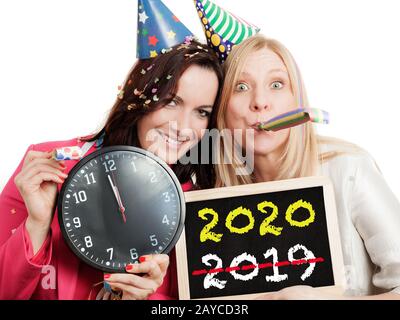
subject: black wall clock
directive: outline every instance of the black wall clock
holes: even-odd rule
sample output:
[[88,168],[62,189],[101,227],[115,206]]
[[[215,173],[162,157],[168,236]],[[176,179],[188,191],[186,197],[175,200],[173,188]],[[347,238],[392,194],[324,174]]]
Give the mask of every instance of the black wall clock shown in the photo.
[[141,255],[156,253],[167,253],[174,247],[183,229],[185,213],[185,206],[183,192],[176,176],[167,164],[153,154],[138,148],[127,146],[114,146],[102,148],[85,157],[72,169],[62,187],[58,201],[58,218],[61,230],[65,240],[74,253],[81,259],[93,267],[106,272],[124,272],[127,264],[137,262]]

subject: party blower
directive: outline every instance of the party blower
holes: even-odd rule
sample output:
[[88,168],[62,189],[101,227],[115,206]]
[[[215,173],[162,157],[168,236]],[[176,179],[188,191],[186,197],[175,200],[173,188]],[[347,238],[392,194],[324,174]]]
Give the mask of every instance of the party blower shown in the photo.
[[260,122],[257,127],[261,130],[272,131],[278,131],[284,129],[290,128],[310,121],[314,123],[329,124],[329,113],[323,110],[314,108],[300,108],[295,110],[279,115],[265,122]]

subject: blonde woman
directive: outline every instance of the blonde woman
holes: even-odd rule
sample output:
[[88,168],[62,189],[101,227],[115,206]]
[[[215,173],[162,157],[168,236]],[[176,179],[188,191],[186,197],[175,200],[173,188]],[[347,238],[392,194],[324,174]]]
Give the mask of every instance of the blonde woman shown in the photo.
[[[274,133],[258,130],[256,124],[260,121],[266,121],[277,115],[297,108],[308,106],[305,90],[295,63],[287,49],[277,41],[258,35],[247,40],[233,49],[225,64],[226,79],[221,98],[218,114],[218,129],[230,132],[235,129],[241,129],[243,133],[242,139],[224,139],[219,150],[219,159],[217,169],[217,187],[227,186],[319,175],[329,176],[334,186],[346,275],[345,296],[361,299],[400,299],[400,204],[387,185],[372,158],[359,147],[343,141],[317,136],[311,123]],[[325,299],[344,298],[325,295],[310,286],[296,286],[262,297],[269,299]],[[230,154],[232,140],[240,149],[250,151],[254,153],[254,169],[251,173],[244,170],[238,154]],[[254,142],[245,139],[246,130],[254,132]]]

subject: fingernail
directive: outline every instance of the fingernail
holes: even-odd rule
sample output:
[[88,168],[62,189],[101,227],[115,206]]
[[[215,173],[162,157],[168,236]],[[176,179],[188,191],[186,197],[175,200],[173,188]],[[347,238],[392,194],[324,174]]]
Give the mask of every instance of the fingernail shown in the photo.
[[130,264],[128,265],[127,265],[125,269],[127,270],[125,271],[131,271],[132,270],[134,266]]
[[111,293],[112,290],[110,284],[108,282],[104,282],[104,288],[106,291]]
[[146,261],[146,257],[145,256],[142,256],[139,258],[139,262],[145,262]]
[[111,276],[111,274],[104,274],[104,279],[109,279]]

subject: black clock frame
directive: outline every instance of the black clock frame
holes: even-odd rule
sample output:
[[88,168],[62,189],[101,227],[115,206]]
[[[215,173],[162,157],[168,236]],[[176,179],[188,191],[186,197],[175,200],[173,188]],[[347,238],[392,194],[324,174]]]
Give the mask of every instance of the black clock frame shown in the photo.
[[179,181],[172,169],[161,159],[150,152],[140,148],[122,145],[112,146],[104,147],[82,158],[72,169],[69,173],[67,178],[63,184],[58,197],[57,209],[58,211],[58,221],[64,239],[68,246],[79,259],[94,268],[104,272],[113,273],[117,272],[126,273],[125,269],[121,268],[110,268],[106,266],[100,266],[92,261],[72,244],[67,232],[63,217],[63,203],[64,195],[69,184],[77,172],[89,162],[100,155],[104,155],[111,152],[122,151],[126,151],[140,154],[151,159],[157,163],[162,169],[166,171],[173,181],[179,197],[180,211],[178,226],[170,242],[161,253],[168,254],[173,248],[175,246],[181,235],[184,227],[186,207],[185,205],[184,194]]

